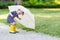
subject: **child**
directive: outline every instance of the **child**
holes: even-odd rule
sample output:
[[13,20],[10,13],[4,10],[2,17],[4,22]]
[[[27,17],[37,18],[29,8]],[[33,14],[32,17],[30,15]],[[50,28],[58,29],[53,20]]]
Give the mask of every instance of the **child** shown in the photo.
[[10,25],[10,33],[17,33],[18,31],[16,29],[16,24],[14,20],[15,16],[16,17],[20,20],[22,19],[17,16],[22,14],[23,17],[24,13],[22,10],[18,9],[17,11],[13,11],[8,14],[7,21]]

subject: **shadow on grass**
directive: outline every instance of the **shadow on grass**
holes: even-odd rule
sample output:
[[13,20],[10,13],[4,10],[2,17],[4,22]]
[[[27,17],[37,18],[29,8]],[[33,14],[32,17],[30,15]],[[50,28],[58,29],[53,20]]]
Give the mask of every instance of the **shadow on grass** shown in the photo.
[[35,31],[35,29],[27,28],[21,24],[19,23],[17,23],[17,27],[20,28],[24,29],[22,30],[31,31]]

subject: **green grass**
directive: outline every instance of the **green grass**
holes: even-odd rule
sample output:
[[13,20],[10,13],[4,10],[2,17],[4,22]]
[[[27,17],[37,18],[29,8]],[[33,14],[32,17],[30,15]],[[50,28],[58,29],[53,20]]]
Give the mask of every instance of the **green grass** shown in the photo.
[[7,9],[0,9],[0,15],[3,14],[7,14],[9,10]]
[[[55,17],[47,18],[43,17],[35,16],[35,24],[36,26],[35,30],[26,28],[22,25],[18,23],[17,22],[17,27],[20,28],[24,29],[25,30],[30,31],[28,30],[33,31],[43,33],[55,36],[60,37],[60,17]],[[49,10],[39,9],[29,8],[31,12],[35,15],[41,15],[39,14],[46,15],[53,15],[51,16],[55,15],[59,16],[60,14],[60,10],[56,11],[57,10]],[[1,11],[0,9],[1,15],[3,13],[4,15],[6,13],[8,12],[8,10],[6,9],[3,9]],[[6,19],[0,19],[0,22],[2,22],[6,24],[7,24]],[[6,10],[4,12],[6,12],[4,13],[3,12],[3,10]]]
[[36,29],[35,30],[36,32],[40,32],[48,34],[55,36],[59,36],[60,38],[60,16],[59,18],[55,17],[51,18],[46,18],[36,17]]
[[39,9],[35,8],[37,9],[31,8],[29,8],[32,13],[37,14],[53,14],[60,13],[60,10],[49,10]]

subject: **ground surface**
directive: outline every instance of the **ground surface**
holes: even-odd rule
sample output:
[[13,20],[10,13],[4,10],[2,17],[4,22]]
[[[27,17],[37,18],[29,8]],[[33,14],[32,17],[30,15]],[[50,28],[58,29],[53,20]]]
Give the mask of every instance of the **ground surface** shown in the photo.
[[6,25],[2,23],[0,23],[0,40],[60,40],[60,38],[55,37],[48,35],[40,33],[38,33],[30,31],[28,32],[24,30],[20,29],[19,28],[19,33],[13,34],[9,33],[9,27]]

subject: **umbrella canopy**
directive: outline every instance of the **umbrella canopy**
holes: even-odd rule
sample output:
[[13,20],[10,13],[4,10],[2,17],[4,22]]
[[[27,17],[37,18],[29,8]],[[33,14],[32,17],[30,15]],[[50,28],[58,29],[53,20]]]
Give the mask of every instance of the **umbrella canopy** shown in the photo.
[[16,20],[27,28],[30,28],[35,29],[35,22],[34,15],[26,8],[20,5],[14,5],[12,6],[8,6],[10,12],[13,11],[17,10],[16,11],[19,9],[23,11],[24,13],[25,14],[21,17],[21,15],[18,16],[22,18],[21,19],[21,20],[16,19]]

